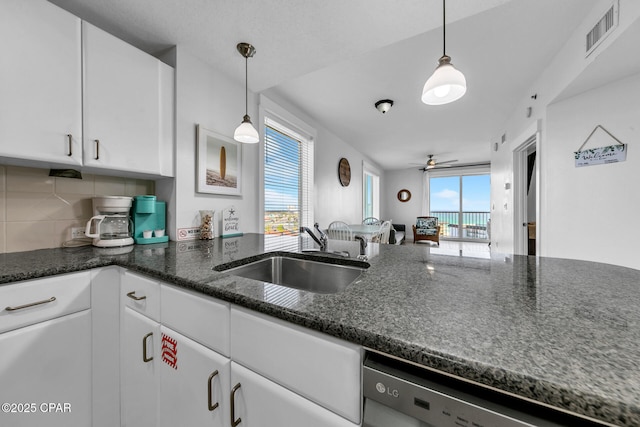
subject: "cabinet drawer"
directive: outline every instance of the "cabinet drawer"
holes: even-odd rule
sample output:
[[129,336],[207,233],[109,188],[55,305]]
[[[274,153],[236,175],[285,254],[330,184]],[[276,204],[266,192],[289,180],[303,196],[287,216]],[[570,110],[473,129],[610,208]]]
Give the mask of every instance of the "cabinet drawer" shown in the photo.
[[362,351],[361,347],[309,329],[234,306],[231,310],[231,359],[241,364],[298,394],[304,396],[359,425],[361,417],[361,367]]
[[128,307],[135,311],[140,313],[158,322],[160,321],[160,284],[156,281],[133,273],[129,271],[124,271],[122,276],[121,285],[121,299],[123,307]]
[[7,285],[0,286],[0,300],[2,305],[0,313],[0,333],[51,319],[90,308],[90,272],[85,272],[62,275],[41,279],[18,282]]
[[226,356],[229,356],[229,304],[219,301],[207,296],[190,291],[163,284],[161,288],[161,302],[162,324],[167,326],[181,333],[199,343]]
[[[231,362],[231,382],[234,392],[230,395],[234,402],[232,416],[234,420],[241,420],[239,427],[262,427],[266,426],[289,427],[356,427],[361,425],[352,423],[346,419],[310,401],[238,364]],[[398,426],[397,422],[384,425]]]

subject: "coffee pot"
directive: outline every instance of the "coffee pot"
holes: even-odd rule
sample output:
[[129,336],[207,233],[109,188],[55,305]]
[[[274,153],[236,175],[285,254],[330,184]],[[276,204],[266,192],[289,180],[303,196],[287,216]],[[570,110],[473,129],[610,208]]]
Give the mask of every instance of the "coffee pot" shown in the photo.
[[94,215],[87,223],[85,233],[86,237],[93,238],[93,245],[99,247],[119,247],[135,244],[131,234],[132,230],[132,222],[129,215],[129,211],[132,201],[132,197],[111,196],[95,197],[93,201],[94,209]]
[[[131,236],[131,222],[128,215],[120,214],[111,214],[109,215],[100,215],[92,217],[88,222],[85,233],[86,236],[94,239],[92,244],[95,246],[105,247],[124,246],[133,244],[133,240]],[[92,227],[95,233],[91,233]]]

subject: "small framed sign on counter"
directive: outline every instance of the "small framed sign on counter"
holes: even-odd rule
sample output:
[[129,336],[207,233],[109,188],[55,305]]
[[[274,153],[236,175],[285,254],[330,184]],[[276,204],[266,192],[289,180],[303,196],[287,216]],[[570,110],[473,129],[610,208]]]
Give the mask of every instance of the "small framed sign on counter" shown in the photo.
[[227,208],[222,211],[221,225],[221,229],[220,236],[223,238],[234,237],[243,235],[240,228],[240,216],[235,207],[231,206],[232,207]]

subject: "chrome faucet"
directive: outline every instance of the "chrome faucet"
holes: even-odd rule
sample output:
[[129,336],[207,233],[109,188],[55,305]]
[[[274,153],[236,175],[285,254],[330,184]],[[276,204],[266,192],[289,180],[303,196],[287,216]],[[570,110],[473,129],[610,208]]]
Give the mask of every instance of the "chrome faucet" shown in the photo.
[[327,248],[328,244],[328,239],[329,241],[327,234],[323,232],[324,231],[320,228],[318,222],[314,223],[314,228],[316,229],[320,236],[320,240],[323,244],[325,249]]
[[360,250],[359,254],[358,259],[363,260],[367,260],[367,256],[366,255],[365,250],[367,246],[367,241],[365,237],[360,235],[355,235],[354,238],[359,241],[360,245]]
[[320,247],[320,251],[326,251],[328,242],[328,238],[326,234],[319,229],[318,223],[315,223],[314,226],[320,233],[320,239],[308,227],[300,226],[300,233],[307,232],[310,236]]

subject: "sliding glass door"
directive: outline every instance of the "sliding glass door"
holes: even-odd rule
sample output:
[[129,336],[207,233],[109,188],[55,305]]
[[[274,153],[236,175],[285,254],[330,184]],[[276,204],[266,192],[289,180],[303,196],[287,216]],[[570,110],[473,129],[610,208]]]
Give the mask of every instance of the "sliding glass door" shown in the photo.
[[459,174],[458,175],[436,176],[429,176],[429,207],[430,215],[438,217],[438,221],[441,226],[441,237],[453,239],[481,241],[488,241],[490,229],[490,174]]

